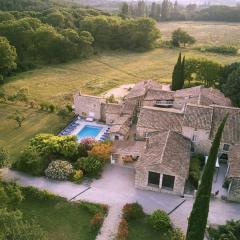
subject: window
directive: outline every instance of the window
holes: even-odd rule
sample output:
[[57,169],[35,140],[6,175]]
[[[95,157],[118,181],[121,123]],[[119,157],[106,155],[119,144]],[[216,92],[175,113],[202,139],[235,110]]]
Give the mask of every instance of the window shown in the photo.
[[223,151],[228,152],[229,152],[230,146],[229,144],[224,144],[223,147]]
[[117,135],[115,135],[115,140],[119,140],[119,136]]
[[147,132],[145,132],[144,135],[145,138],[149,137],[149,133]]
[[168,190],[173,190],[174,186],[175,178],[175,176],[165,175],[164,173],[162,181],[162,188],[164,188]]
[[191,141],[191,152],[194,153],[195,152],[195,148],[193,143]]
[[148,174],[148,184],[150,185],[154,185],[155,187],[159,187],[160,179],[160,173],[153,172],[149,171]]
[[196,142],[197,140],[197,135],[195,134],[193,134],[192,138],[192,142]]

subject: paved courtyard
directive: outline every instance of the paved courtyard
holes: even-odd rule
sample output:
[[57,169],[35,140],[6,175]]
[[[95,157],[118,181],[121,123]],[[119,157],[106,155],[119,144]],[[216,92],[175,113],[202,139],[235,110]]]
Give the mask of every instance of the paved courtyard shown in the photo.
[[[125,203],[135,202],[139,202],[147,213],[150,213],[157,209],[162,209],[168,213],[174,210],[170,216],[173,222],[176,226],[186,230],[188,217],[192,208],[193,198],[186,198],[184,199],[179,196],[135,189],[134,184],[134,170],[129,168],[124,168],[108,165],[105,169],[101,178],[89,184],[76,184],[68,182],[62,182],[50,180],[42,177],[32,177],[13,171],[6,169],[2,171],[2,178],[7,181],[14,180],[24,186],[33,186],[41,189],[45,189],[49,191],[62,196],[70,200],[84,200],[97,203],[103,203],[110,206],[110,210],[108,218],[105,220],[110,224],[106,224],[102,232],[105,235],[97,239],[110,239],[111,231],[115,232],[120,219],[120,210]],[[240,218],[240,204],[232,203],[227,203],[218,199],[212,199],[209,216],[209,222],[213,224],[224,224],[226,220],[234,219],[236,220]],[[182,204],[175,210],[174,209],[180,204]]]

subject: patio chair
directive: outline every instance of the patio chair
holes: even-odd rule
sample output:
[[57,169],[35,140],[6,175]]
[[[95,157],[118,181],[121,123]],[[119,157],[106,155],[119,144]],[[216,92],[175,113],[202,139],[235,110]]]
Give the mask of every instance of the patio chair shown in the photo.
[[87,118],[86,117],[86,121],[91,122],[95,121],[94,120],[95,115],[94,112],[89,112],[89,114]]

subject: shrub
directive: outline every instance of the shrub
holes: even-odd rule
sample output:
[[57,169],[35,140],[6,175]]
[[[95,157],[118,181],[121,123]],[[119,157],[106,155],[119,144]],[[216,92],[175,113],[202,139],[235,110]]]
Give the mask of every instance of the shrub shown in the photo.
[[91,220],[91,223],[90,221],[92,231],[97,232],[99,231],[103,223],[104,219],[104,217],[102,213],[96,213]]
[[38,151],[33,147],[28,147],[22,152],[21,153],[19,159],[14,163],[12,167],[17,170],[21,171],[34,176],[39,176],[44,174],[44,171],[47,167],[49,163],[49,161],[47,158],[41,157]]
[[185,237],[183,232],[179,229],[175,229],[172,231],[171,240],[185,240]]
[[33,199],[46,200],[52,200],[59,199],[60,197],[48,192],[48,191],[45,190],[41,191],[36,188],[30,186],[28,187],[22,187],[21,190],[24,196],[24,197]]
[[98,177],[100,176],[104,166],[104,162],[100,159],[96,157],[91,156],[87,156],[89,157],[81,158],[77,161],[76,165],[75,165],[77,169],[80,169],[84,171],[84,173],[90,177]]
[[229,240],[227,239],[236,240],[234,239],[238,240],[240,235],[240,220],[236,221],[232,220],[230,221],[226,221],[228,222],[224,225],[218,227],[217,229],[209,227],[208,231],[211,240]]
[[237,55],[238,51],[238,48],[237,47],[229,46],[214,46],[210,47],[206,47],[204,50],[208,52],[219,53],[219,54],[230,55]]
[[6,167],[9,163],[9,156],[8,151],[4,148],[0,146],[0,168]]
[[78,145],[78,156],[79,158],[83,157],[87,157],[88,155],[87,146],[81,143]]
[[94,156],[99,158],[104,161],[108,161],[110,158],[111,153],[112,149],[112,144],[111,142],[108,142],[104,143],[100,143],[94,144],[92,148],[89,152],[90,157],[91,156]]
[[194,156],[191,160],[190,163],[189,176],[189,180],[196,189],[198,188],[198,184],[201,176],[200,158],[198,156]]
[[45,175],[49,178],[59,180],[67,180],[73,172],[73,168],[71,164],[69,162],[60,160],[56,160],[56,161],[51,162],[48,167],[45,171]]
[[149,221],[152,227],[156,230],[162,232],[160,233],[165,233],[169,230],[171,229],[171,222],[169,217],[165,212],[160,210],[156,210],[150,217]]
[[143,217],[144,215],[143,209],[141,205],[137,203],[133,203],[131,204],[125,204],[123,208],[123,216],[126,220],[137,219]]
[[126,220],[124,219],[122,219],[119,225],[118,230],[117,236],[117,240],[127,240],[128,238],[128,224]]
[[76,183],[80,183],[81,182],[83,177],[83,173],[82,170],[74,170],[74,171],[71,177],[71,180]]
[[63,157],[72,160],[77,158],[78,152],[78,144],[76,141],[76,137],[74,136],[57,136],[50,134],[37,134],[30,142],[30,146],[31,146],[35,147],[40,154],[40,155],[45,156],[54,155],[58,157]]
[[98,213],[102,213],[104,215],[107,213],[108,209],[109,208],[105,205],[95,204],[87,202],[81,202],[81,207],[82,207],[88,211],[89,213],[94,214],[94,215]]

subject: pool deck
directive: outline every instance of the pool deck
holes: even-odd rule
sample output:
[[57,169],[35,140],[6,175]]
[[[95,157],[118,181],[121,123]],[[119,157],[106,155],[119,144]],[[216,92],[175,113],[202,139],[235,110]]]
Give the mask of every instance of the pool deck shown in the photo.
[[[94,121],[95,122],[90,122],[83,120],[78,120],[75,122],[79,123],[79,127],[78,125],[70,134],[71,135],[77,136],[77,134],[86,126],[90,126],[103,128],[101,130],[96,137],[94,137],[95,140],[100,141],[100,139],[104,134],[110,126],[104,124],[98,123]],[[83,139],[79,139],[78,142],[79,142]]]

